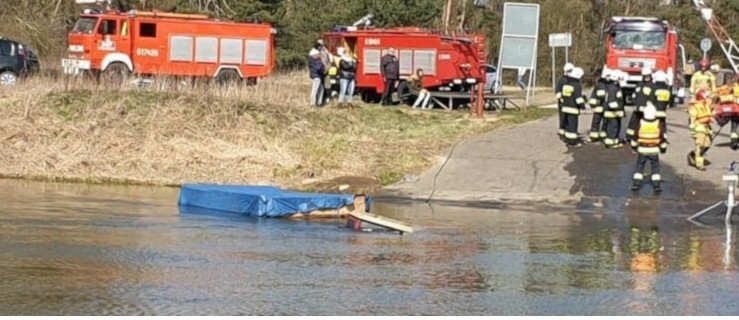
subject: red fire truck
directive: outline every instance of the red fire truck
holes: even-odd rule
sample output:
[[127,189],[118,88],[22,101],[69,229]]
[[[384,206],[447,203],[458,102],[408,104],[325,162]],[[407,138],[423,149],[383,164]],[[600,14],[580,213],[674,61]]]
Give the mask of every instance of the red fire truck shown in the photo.
[[682,73],[685,56],[681,54],[677,30],[666,21],[653,17],[613,17],[608,27],[604,30],[605,38],[606,66],[611,69],[618,69],[629,73],[628,79],[622,83],[628,103],[637,83],[641,81],[641,69],[649,66],[653,71],[662,70],[668,74],[668,82],[673,88],[673,96],[681,102],[685,95]]
[[407,80],[419,68],[424,70],[423,86],[434,95],[448,97],[456,94],[457,98],[467,97],[475,85],[484,82],[489,69],[485,63],[487,54],[484,35],[474,34],[451,36],[445,36],[422,28],[410,27],[384,29],[371,27],[361,28],[354,26],[340,26],[323,35],[324,42],[329,50],[335,54],[338,47],[344,47],[354,53],[359,61],[356,83],[356,90],[365,102],[378,102],[384,89],[384,84],[381,74],[380,60],[389,48],[396,48],[401,78],[397,89],[398,95],[402,100],[409,95]]
[[124,13],[112,10],[99,10],[85,9],[68,37],[68,57],[61,62],[66,74],[79,74],[86,71],[101,74],[114,81],[121,81],[131,74],[147,77],[157,76],[212,77],[223,83],[245,79],[252,83],[270,74],[275,66],[274,36],[276,32],[269,24],[253,24],[226,22],[209,19],[207,16],[158,12],[143,12],[134,10]]

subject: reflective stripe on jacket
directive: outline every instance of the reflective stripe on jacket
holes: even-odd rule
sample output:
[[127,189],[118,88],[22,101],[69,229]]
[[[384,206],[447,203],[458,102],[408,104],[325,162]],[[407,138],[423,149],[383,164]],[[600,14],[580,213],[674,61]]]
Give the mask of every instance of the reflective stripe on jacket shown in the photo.
[[637,148],[637,152],[641,154],[657,154],[664,150],[666,150],[667,146],[666,140],[664,138],[664,128],[660,120],[654,120],[650,121],[646,120],[640,120],[637,131],[636,139],[631,142],[632,147]]
[[690,116],[691,124],[710,124],[712,121],[712,109],[710,103],[700,102],[694,102],[689,105],[688,111]]
[[672,99],[672,93],[670,88],[664,83],[657,83],[655,86],[654,94],[652,95],[651,100],[657,111],[656,115],[659,118],[666,118],[667,114],[666,110]]
[[640,145],[649,146],[654,146],[659,145],[661,140],[660,135],[660,124],[659,120],[653,121],[648,121],[642,120],[639,128],[637,137],[637,141]]
[[638,112],[643,112],[653,92],[651,83],[641,83],[636,89],[634,96],[635,107]]

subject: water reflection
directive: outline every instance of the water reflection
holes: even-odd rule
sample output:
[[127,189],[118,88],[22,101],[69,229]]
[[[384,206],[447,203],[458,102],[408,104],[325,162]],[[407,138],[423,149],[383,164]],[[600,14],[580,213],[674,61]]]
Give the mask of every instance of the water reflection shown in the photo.
[[731,298],[739,290],[734,229],[694,227],[684,222],[682,203],[635,201],[606,209],[578,210],[534,206],[492,209],[414,205],[376,203],[376,212],[412,223],[418,232],[402,237],[392,233],[356,232],[342,227],[343,221],[289,221],[253,218],[210,212],[181,211],[175,206],[177,194],[168,189],[117,189],[108,187],[0,182],[0,187],[11,191],[0,195],[0,275],[0,292],[11,293],[0,296],[0,313],[11,315],[111,314],[116,315],[171,314],[194,315],[535,315],[655,315],[736,314],[739,310]]

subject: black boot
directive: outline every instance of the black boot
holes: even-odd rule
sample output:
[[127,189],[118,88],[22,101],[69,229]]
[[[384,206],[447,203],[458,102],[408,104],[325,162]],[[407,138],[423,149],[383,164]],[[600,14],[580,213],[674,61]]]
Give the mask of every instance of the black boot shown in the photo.
[[632,191],[637,191],[641,188],[642,182],[639,180],[633,180],[633,184],[631,188]]
[[661,187],[661,183],[658,181],[654,182],[653,180],[653,191],[656,193],[661,193],[662,189]]
[[695,151],[692,151],[688,153],[687,157],[688,165],[691,166],[695,167],[696,163],[695,162]]

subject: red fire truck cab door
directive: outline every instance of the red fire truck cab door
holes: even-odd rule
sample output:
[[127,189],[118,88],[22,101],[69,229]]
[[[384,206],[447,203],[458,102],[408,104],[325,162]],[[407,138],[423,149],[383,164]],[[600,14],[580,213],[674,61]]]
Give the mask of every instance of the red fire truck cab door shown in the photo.
[[103,68],[102,63],[106,56],[112,53],[119,51],[119,41],[120,37],[119,34],[120,26],[119,19],[104,18],[99,21],[95,35],[95,50],[91,50],[92,52],[91,58],[93,65],[97,65]]

